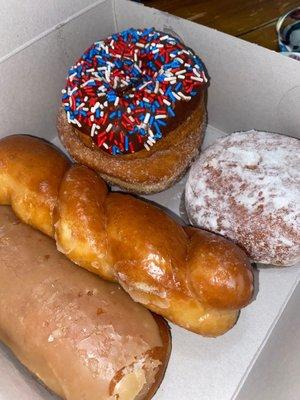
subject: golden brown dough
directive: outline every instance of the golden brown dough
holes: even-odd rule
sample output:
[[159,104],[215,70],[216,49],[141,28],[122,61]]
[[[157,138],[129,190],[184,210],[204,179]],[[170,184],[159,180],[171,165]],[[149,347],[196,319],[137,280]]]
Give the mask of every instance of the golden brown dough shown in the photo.
[[58,248],[77,264],[109,280],[118,281],[133,299],[143,304],[149,309],[190,330],[208,336],[217,336],[231,328],[237,320],[239,309],[248,304],[251,298],[253,289],[253,278],[249,262],[243,251],[235,245],[221,237],[195,228],[183,228],[159,208],[129,195],[117,193],[109,193],[105,184],[93,171],[83,166],[70,166],[63,155],[47,143],[33,137],[16,135],[5,138],[0,141],[0,203],[10,204],[22,220],[52,236],[54,232]]
[[[74,160],[87,166],[95,170],[102,178],[111,183],[136,193],[152,193],[159,192],[168,188],[181,178],[187,169],[198,154],[202,143],[206,124],[206,111],[205,106],[206,90],[199,95],[199,104],[189,117],[148,151],[145,149],[136,153],[124,155],[118,157],[111,155],[95,146],[90,138],[68,123],[65,111],[62,108],[59,113],[57,126],[60,139]],[[187,103],[186,107],[190,107]]]
[[154,316],[139,304],[133,302],[127,294],[118,285],[104,281],[82,269],[78,268],[57,251],[53,240],[17,220],[9,207],[0,206],[0,340],[10,347],[13,352],[23,364],[57,394],[68,400],[135,400],[150,399],[160,384],[167,364],[170,350],[170,335],[166,324],[159,316]]

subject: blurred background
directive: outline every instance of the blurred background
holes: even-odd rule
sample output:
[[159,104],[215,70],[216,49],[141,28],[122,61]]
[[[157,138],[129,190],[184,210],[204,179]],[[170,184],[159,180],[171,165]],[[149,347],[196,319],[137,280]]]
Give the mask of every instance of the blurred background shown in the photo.
[[144,4],[190,20],[216,29],[276,51],[279,51],[278,41],[276,31],[276,24],[279,17],[290,10],[300,6],[300,0],[139,0]]

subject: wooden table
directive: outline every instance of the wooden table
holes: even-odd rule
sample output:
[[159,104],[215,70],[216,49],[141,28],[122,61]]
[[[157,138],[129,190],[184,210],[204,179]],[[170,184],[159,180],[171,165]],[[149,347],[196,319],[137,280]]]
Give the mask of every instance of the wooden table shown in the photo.
[[219,30],[271,49],[278,50],[277,38],[275,29],[276,21],[280,15],[300,5],[300,0],[142,0],[145,5],[159,9],[184,18]]

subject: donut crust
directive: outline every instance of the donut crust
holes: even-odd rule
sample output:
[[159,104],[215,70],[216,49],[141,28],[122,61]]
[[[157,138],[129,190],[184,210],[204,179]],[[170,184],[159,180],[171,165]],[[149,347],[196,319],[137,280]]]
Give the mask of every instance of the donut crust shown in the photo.
[[121,155],[119,156],[111,155],[97,147],[92,141],[90,137],[82,133],[72,125],[68,123],[65,111],[61,108],[58,115],[57,128],[60,139],[74,160],[91,168],[97,172],[100,176],[110,184],[114,184],[128,191],[143,194],[157,193],[170,187],[183,176],[185,172],[198,154],[202,143],[206,124],[206,89],[199,94],[199,103],[186,120],[185,120],[158,142],[148,151],[145,149],[132,154]]

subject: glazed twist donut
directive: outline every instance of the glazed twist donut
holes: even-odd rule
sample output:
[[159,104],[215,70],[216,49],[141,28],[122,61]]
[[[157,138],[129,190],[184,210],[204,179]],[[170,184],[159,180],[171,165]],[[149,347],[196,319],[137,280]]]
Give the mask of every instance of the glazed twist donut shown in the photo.
[[164,212],[151,204],[126,194],[108,192],[106,184],[92,171],[84,166],[72,165],[64,155],[45,141],[28,136],[14,135],[0,140],[0,203],[10,205],[20,219],[56,239],[58,249],[74,262],[108,280],[118,282],[133,299],[143,304],[151,310],[187,329],[206,336],[216,336],[225,332],[233,326],[236,321],[240,308],[248,304],[251,298],[253,289],[253,278],[249,262],[243,251],[235,245],[223,238],[196,228],[182,227]]

